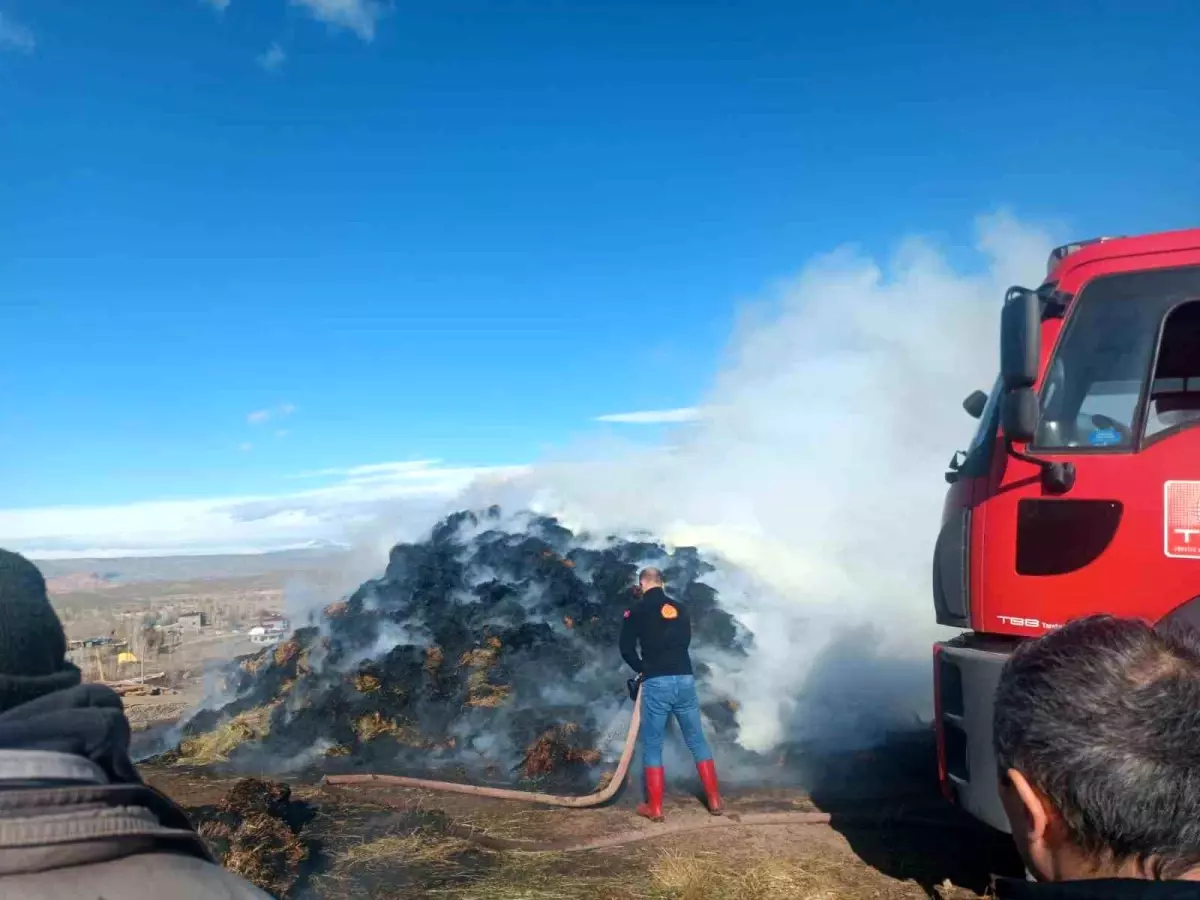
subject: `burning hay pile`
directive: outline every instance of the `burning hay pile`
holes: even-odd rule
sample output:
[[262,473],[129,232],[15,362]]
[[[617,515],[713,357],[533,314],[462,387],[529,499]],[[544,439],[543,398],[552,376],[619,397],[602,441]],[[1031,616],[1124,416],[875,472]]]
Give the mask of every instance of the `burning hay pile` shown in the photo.
[[[215,761],[235,768],[316,769],[330,773],[359,769],[410,774],[451,769],[496,780],[536,779],[575,786],[595,781],[613,735],[601,736],[621,706],[626,676],[616,647],[624,612],[633,600],[630,589],[639,566],[652,563],[664,569],[673,592],[689,605],[694,621],[693,648],[741,655],[744,636],[732,618],[718,607],[716,592],[700,579],[713,569],[690,547],[669,552],[657,543],[613,539],[589,543],[549,517],[504,518],[496,508],[481,514],[459,513],[440,523],[425,542],[395,546],[383,577],[365,583],[348,598],[331,604],[283,643],[242,661],[229,677],[235,700],[221,709],[202,712],[189,722],[175,760],[196,763]],[[728,733],[737,727],[728,713],[730,698],[713,694],[701,663],[697,670],[714,730]]]

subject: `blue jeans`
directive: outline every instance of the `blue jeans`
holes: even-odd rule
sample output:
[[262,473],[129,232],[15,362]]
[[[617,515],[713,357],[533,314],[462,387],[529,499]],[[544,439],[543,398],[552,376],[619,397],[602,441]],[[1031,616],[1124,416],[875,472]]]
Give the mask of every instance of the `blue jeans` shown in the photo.
[[642,741],[643,767],[656,768],[662,766],[662,753],[668,717],[673,714],[678,722],[685,742],[698,764],[713,758],[703,732],[699,703],[694,676],[660,676],[647,679],[641,684],[642,714],[641,735]]

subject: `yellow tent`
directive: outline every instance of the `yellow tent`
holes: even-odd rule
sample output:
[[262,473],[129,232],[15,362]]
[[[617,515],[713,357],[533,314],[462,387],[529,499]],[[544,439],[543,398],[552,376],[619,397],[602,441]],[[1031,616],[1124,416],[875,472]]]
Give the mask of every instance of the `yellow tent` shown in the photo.
[[118,664],[122,664],[137,663],[138,661],[137,657],[132,652],[120,652],[117,658]]

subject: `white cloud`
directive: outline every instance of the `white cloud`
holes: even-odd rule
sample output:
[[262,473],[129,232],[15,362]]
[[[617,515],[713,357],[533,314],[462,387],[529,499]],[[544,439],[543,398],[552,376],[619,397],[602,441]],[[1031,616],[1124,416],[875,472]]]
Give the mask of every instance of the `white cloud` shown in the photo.
[[601,415],[594,419],[599,422],[629,424],[663,424],[691,422],[700,420],[704,414],[701,409],[692,407],[674,409],[641,411]]
[[352,31],[365,41],[371,41],[375,35],[376,25],[385,12],[385,6],[375,0],[290,0],[291,4],[305,7],[314,18],[331,26],[345,28]]
[[109,506],[0,509],[0,546],[38,558],[259,552],[307,545],[315,541],[345,542],[362,529],[382,525],[392,528],[417,520],[426,528],[471,482],[502,480],[527,472],[523,467],[487,467],[445,466],[433,461],[376,464],[329,471],[343,473],[332,485],[284,494],[266,494],[174,501],[152,501]]
[[247,422],[252,425],[259,425],[267,422],[274,418],[285,418],[291,415],[297,411],[297,407],[290,403],[283,403],[276,407],[257,410],[252,412],[247,415]]
[[8,49],[24,53],[32,53],[36,46],[36,40],[32,31],[27,27],[15,21],[0,11],[0,49]]
[[[265,52],[255,58],[259,66],[266,71],[271,72],[279,70],[283,65],[286,60],[286,54],[282,47],[276,42],[272,42]],[[285,404],[289,414],[292,410],[291,406]]]

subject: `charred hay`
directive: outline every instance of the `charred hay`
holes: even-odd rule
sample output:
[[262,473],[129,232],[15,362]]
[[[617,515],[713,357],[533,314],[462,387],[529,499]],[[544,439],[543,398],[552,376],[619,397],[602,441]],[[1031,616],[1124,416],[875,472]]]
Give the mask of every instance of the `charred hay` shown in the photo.
[[[333,772],[361,769],[408,774],[445,770],[511,771],[520,779],[558,780],[572,786],[601,778],[605,749],[600,738],[624,696],[626,673],[617,651],[617,640],[638,567],[652,563],[664,569],[673,592],[688,605],[694,624],[693,648],[742,653],[745,637],[703,577],[713,570],[692,547],[669,550],[656,542],[616,540],[594,541],[574,534],[554,519],[529,515],[516,522],[493,509],[481,514],[459,513],[439,523],[425,541],[394,546],[383,575],[329,606],[284,642],[236,665],[229,674],[233,702],[195,717],[184,728],[184,745],[239,721],[252,711],[269,709],[269,721],[233,745],[227,735],[209,756],[235,769],[261,769],[265,763]],[[696,671],[712,728],[732,736],[738,726],[728,699],[708,687],[704,666]]]
[[291,800],[290,789],[286,784],[254,778],[240,779],[216,807],[201,807],[190,812],[199,834],[222,865],[278,898],[289,897],[300,877],[302,864],[309,858],[310,850],[301,836],[305,810]]

